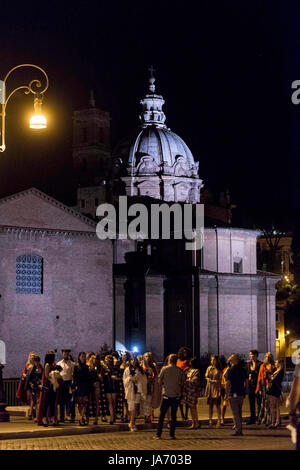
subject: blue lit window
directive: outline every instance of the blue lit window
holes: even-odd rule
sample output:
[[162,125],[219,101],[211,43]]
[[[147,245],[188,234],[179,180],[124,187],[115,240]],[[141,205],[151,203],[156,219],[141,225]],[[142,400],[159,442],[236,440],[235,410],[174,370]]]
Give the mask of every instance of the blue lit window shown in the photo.
[[43,284],[43,258],[37,255],[24,254],[17,257],[16,262],[16,293],[38,294],[42,294]]

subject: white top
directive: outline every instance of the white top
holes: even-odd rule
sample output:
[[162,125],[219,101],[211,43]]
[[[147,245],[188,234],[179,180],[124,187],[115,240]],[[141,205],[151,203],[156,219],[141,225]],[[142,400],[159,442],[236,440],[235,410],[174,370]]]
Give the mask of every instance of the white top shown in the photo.
[[69,381],[73,379],[73,375],[75,364],[74,362],[70,361],[71,360],[66,361],[63,359],[56,364],[63,368],[62,369],[60,372],[60,374],[64,381]]
[[[145,398],[147,393],[147,379],[145,374],[142,374],[138,371],[136,371],[134,376],[133,377],[131,376],[129,367],[128,367],[124,370],[123,379],[125,395],[125,399],[128,401],[135,401],[134,384],[135,383],[137,387],[137,392],[142,394],[142,398]],[[134,379],[134,382],[131,380]]]

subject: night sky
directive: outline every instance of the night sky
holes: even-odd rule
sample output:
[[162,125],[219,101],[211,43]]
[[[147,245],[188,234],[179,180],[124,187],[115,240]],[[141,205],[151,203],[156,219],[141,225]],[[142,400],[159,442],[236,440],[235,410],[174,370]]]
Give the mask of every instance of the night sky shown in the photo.
[[[233,201],[237,206],[233,222],[237,226],[261,227],[270,224],[292,228],[299,217],[300,207],[300,105],[296,106],[291,103],[291,82],[300,79],[300,5],[295,1],[192,1],[162,0],[90,1],[36,3],[18,10],[14,2],[1,2],[0,33],[0,78],[3,79],[8,70],[17,64],[30,62],[44,67],[49,76],[50,86],[45,98],[44,109],[49,121],[48,129],[37,133],[29,129],[27,121],[33,99],[20,92],[7,107],[7,151],[0,155],[0,197],[34,186],[67,203],[69,183],[68,172],[71,162],[72,112],[87,106],[90,90],[94,89],[97,106],[111,112],[112,146],[132,132],[138,124],[139,100],[147,90],[149,65],[154,64],[157,90],[165,99],[166,124],[186,141],[199,165],[199,175],[210,189],[217,192],[229,188]],[[18,85],[36,76],[22,71],[15,73],[8,85]]]

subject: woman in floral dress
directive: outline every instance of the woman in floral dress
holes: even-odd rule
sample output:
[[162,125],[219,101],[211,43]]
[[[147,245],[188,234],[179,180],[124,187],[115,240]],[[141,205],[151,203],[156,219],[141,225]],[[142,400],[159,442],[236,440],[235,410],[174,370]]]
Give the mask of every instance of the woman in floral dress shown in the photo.
[[192,418],[192,424],[189,429],[199,429],[200,425],[198,418],[197,406],[198,398],[200,395],[201,388],[200,387],[200,374],[198,361],[195,357],[190,360],[190,368],[186,372],[186,379],[184,384],[183,397],[183,401],[190,409],[191,414]]

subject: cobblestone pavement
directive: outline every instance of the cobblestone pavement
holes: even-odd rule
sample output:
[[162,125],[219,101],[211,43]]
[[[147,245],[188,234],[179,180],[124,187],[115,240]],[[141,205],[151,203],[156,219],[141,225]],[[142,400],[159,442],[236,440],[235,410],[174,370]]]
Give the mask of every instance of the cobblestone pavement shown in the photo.
[[257,426],[244,426],[244,436],[232,437],[233,432],[230,425],[220,429],[211,429],[204,425],[200,430],[176,429],[176,435],[177,439],[174,441],[169,439],[168,430],[164,429],[163,435],[161,440],[154,440],[152,439],[155,434],[154,430],[145,430],[134,433],[126,432],[121,432],[67,436],[50,437],[30,439],[18,439],[4,440],[0,441],[0,451],[5,450],[133,450],[160,450],[173,451],[182,450],[186,451],[191,450],[293,450],[294,446],[291,441],[289,431],[283,427],[277,430],[270,430]]

